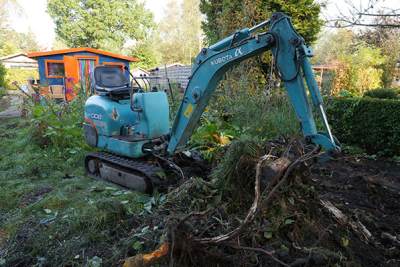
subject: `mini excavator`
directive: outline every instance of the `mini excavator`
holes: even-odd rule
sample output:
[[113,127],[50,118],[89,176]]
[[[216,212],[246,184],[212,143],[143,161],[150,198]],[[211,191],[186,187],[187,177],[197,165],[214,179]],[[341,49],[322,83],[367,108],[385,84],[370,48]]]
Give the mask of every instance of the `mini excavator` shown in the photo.
[[[88,154],[85,160],[86,171],[91,176],[109,181],[134,190],[150,193],[162,182],[159,174],[162,169],[152,160],[153,156],[164,155],[171,155],[183,149],[199,123],[200,118],[219,82],[230,68],[247,59],[271,50],[276,71],[284,86],[301,125],[302,131],[307,141],[320,146],[327,152],[340,150],[339,145],[331,132],[323,105],[323,101],[308,58],[312,56],[312,50],[305,44],[304,40],[295,30],[288,16],[281,12],[272,14],[272,18],[251,28],[243,29],[201,51],[196,58],[192,68],[192,73],[171,129],[169,118],[169,106],[167,94],[164,90],[145,90],[132,74],[132,84],[119,67],[105,66],[97,66],[94,73],[94,95],[89,97],[85,105],[85,117],[84,130],[86,142],[102,151]],[[309,102],[305,87],[307,87],[313,105],[320,115],[324,126],[324,132],[318,132],[313,115],[313,109]],[[268,28],[263,32],[259,31]]]

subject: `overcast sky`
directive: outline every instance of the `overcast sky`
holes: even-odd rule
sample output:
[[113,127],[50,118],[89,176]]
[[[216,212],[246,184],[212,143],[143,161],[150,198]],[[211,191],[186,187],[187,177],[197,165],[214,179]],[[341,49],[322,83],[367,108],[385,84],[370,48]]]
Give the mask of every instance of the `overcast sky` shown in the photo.
[[[55,36],[54,29],[54,25],[50,17],[46,11],[47,0],[17,0],[23,10],[19,13],[13,12],[11,19],[11,26],[16,30],[22,32],[32,31],[41,46],[47,49],[51,48]],[[145,0],[147,8],[151,10],[154,14],[156,21],[158,21],[162,18],[167,0]],[[328,0],[328,8],[324,12],[324,17],[334,17],[338,13],[337,9],[340,8],[344,9],[345,5],[343,0]],[[382,0],[382,5],[385,7],[396,8],[400,9],[400,0]],[[369,0],[353,0],[354,3],[360,1],[365,4]],[[250,25],[244,25],[245,27]]]

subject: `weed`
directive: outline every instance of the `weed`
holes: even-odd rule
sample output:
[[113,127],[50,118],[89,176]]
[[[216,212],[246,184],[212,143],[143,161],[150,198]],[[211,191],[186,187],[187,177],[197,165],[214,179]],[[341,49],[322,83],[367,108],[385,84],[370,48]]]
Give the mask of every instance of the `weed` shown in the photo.
[[[139,199],[142,195],[138,193],[124,190],[83,176],[84,171],[81,159],[84,154],[84,149],[74,154],[66,152],[66,148],[72,148],[78,144],[60,140],[57,136],[48,136],[48,144],[43,146],[32,139],[35,133],[33,124],[40,120],[49,125],[55,125],[63,121],[73,125],[71,115],[68,111],[63,117],[50,117],[50,121],[44,120],[45,114],[28,120],[22,119],[1,119],[0,124],[0,152],[0,185],[2,189],[0,193],[0,230],[4,232],[8,239],[6,243],[7,251],[0,252],[0,258],[6,266],[27,266],[42,265],[55,266],[78,265],[89,265],[100,260],[105,266],[109,266],[117,258],[123,257],[127,247],[125,243],[128,238],[132,216],[143,211],[143,204]],[[56,133],[65,133],[63,129],[58,129]],[[46,109],[51,107],[42,107]]]
[[56,154],[67,161],[67,164],[71,164],[72,159],[83,160],[83,155],[89,148],[85,142],[83,136],[82,123],[83,125],[83,109],[86,98],[82,95],[80,95],[68,104],[59,104],[52,100],[47,100],[45,104],[41,104],[33,103],[30,107],[31,112],[30,115],[31,119],[30,136],[34,142],[43,148],[47,148],[44,154],[46,157],[47,153]]
[[201,151],[204,157],[210,160],[214,159],[225,145],[233,140],[243,137],[252,137],[260,142],[283,135],[288,135],[295,136],[300,133],[300,129],[298,121],[294,112],[286,96],[279,90],[270,96],[265,95],[263,91],[259,90],[250,94],[244,90],[231,95],[219,94],[212,102],[202,117],[200,126],[191,139],[191,145]]

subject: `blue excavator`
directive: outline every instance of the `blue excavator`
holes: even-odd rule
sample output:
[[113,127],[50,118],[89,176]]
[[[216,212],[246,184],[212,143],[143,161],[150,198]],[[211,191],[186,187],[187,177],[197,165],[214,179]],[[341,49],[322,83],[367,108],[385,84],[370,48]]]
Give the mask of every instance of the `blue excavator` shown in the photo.
[[[98,66],[94,72],[95,94],[87,99],[85,106],[85,114],[84,132],[87,143],[101,151],[88,154],[85,160],[86,171],[91,176],[109,181],[134,190],[150,193],[163,182],[161,175],[162,170],[154,159],[161,155],[171,155],[184,149],[187,142],[195,130],[204,111],[219,82],[230,68],[247,59],[271,50],[276,71],[284,86],[301,125],[303,134],[309,142],[320,146],[327,152],[340,150],[339,145],[331,132],[323,105],[323,101],[308,58],[312,56],[312,51],[305,43],[303,38],[296,32],[289,17],[283,13],[278,12],[273,14],[270,20],[261,23],[251,28],[243,29],[201,51],[196,58],[192,68],[192,73],[171,129],[170,125],[168,96],[164,90],[146,90],[136,78],[131,75],[133,82],[129,81],[119,67]],[[313,105],[320,115],[324,126],[324,132],[318,132],[313,115],[313,108],[309,103],[306,86]]]

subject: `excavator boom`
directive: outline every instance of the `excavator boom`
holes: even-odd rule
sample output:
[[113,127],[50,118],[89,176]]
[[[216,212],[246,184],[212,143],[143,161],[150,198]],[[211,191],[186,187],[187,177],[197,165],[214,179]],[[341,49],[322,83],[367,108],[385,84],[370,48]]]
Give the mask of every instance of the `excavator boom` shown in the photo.
[[[315,79],[308,57],[312,56],[312,51],[304,44],[304,40],[295,30],[289,17],[282,13],[274,13],[271,19],[252,28],[245,28],[209,47],[202,50],[196,59],[192,70],[192,74],[181,104],[173,124],[167,149],[168,154],[173,154],[178,149],[183,148],[197,126],[200,118],[219,82],[227,71],[234,66],[247,59],[271,50],[279,76],[283,82],[293,107],[300,122],[304,136],[312,142],[321,146],[327,151],[340,149],[334,140],[324,110],[322,98]],[[313,104],[321,114],[326,133],[318,133],[310,104],[306,92],[303,76],[306,82]],[[258,29],[269,26],[269,30],[263,33],[255,34]]]

